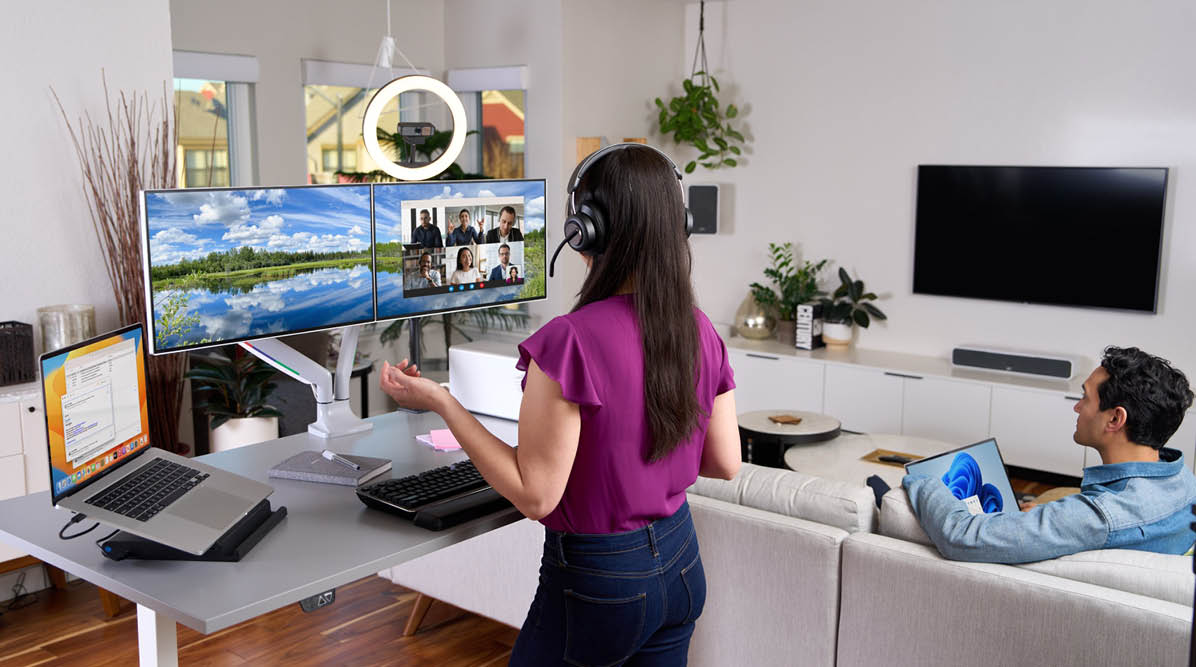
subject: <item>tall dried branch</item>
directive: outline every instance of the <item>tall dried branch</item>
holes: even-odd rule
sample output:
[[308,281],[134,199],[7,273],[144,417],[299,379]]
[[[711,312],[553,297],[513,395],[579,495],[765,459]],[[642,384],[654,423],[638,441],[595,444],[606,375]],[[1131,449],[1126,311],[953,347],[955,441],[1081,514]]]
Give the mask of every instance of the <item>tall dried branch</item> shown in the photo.
[[[114,103],[107,84],[106,76],[102,75],[106,117],[103,122],[95,122],[86,110],[73,124],[52,86],[51,91],[65,122],[79,161],[83,189],[122,325],[142,322],[148,335],[153,331],[146,308],[141,250],[140,208],[142,190],[176,187],[175,161],[176,123],[168,90],[164,85],[162,99],[152,104],[146,92],[130,94],[120,91]],[[179,452],[178,432],[186,354],[149,357],[147,368],[149,390],[147,394],[151,424],[151,442],[165,449]]]

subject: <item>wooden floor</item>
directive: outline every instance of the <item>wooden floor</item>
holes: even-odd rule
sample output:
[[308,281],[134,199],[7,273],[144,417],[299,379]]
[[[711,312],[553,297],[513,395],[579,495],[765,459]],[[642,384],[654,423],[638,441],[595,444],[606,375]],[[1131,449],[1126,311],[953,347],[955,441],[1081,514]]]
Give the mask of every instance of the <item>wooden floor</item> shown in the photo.
[[[270,665],[331,665],[491,666],[506,665],[518,630],[436,601],[415,636],[401,636],[416,594],[374,575],[337,589],[336,603],[308,614],[294,604],[207,636],[178,625],[179,662],[181,666]],[[38,600],[30,606],[0,615],[0,667],[61,666],[88,666],[121,667],[137,664],[136,610],[127,602],[115,618],[105,618],[95,585],[75,580],[63,592],[50,589],[37,592]]]

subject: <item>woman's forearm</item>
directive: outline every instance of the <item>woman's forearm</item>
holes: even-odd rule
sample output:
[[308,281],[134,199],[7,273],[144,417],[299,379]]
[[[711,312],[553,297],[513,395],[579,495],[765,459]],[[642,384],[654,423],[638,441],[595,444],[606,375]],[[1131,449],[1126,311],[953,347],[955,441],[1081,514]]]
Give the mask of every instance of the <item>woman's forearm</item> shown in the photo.
[[492,434],[452,396],[446,392],[444,400],[437,410],[474,465],[493,488],[510,501],[527,517],[538,519],[535,504],[528,493],[519,467],[517,450]]

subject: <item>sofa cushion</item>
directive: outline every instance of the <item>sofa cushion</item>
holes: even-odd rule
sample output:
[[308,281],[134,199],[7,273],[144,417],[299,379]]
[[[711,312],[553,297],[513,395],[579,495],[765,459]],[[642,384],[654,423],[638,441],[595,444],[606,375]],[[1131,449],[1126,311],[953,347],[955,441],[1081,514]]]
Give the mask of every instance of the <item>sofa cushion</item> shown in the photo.
[[[1122,549],[1107,549],[1081,552],[1050,560],[1018,565],[1025,569],[1181,604],[1191,607],[1196,577],[1192,571],[1191,557]],[[894,488],[883,497],[879,520],[879,534],[909,542],[933,546],[914,513],[904,489]]]
[[825,479],[799,472],[760,466],[744,462],[737,477],[729,481],[700,478],[689,490],[699,495],[836,527],[852,532],[870,532],[875,529],[876,519],[875,496],[870,487]]
[[882,497],[882,505],[879,512],[879,524],[878,533],[893,538],[925,545],[933,546],[932,542],[921,526],[912,508],[905,490],[899,487],[891,489]]

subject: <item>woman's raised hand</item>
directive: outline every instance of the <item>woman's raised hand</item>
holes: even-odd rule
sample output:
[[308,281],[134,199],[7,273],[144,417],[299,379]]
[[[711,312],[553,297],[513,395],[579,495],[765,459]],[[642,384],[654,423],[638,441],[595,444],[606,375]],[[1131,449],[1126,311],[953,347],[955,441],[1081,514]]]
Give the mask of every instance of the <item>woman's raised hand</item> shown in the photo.
[[411,364],[405,359],[397,365],[393,366],[384,361],[380,379],[380,388],[401,406],[412,409],[437,411],[448,395],[447,391],[436,382],[422,377],[416,365]]

